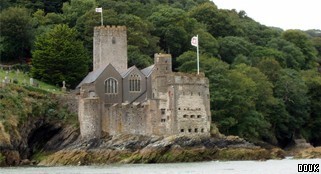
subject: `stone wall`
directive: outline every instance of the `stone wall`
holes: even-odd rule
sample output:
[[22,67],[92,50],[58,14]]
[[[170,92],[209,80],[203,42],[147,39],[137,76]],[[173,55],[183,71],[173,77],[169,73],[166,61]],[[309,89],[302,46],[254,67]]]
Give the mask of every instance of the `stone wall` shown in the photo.
[[78,114],[78,107],[79,101],[78,103],[79,97],[80,96],[73,93],[69,93],[71,94],[56,95],[57,98],[60,105],[67,108],[69,112],[76,114]]
[[128,134],[134,134],[149,135],[153,134],[153,130],[156,125],[153,125],[151,122],[153,115],[154,117],[153,109],[151,109],[150,100],[142,103],[136,102],[138,103],[128,104],[125,103],[121,104],[115,104],[111,106],[105,106],[105,115],[103,121],[108,121],[108,124],[103,124],[103,130],[107,133],[111,135]]

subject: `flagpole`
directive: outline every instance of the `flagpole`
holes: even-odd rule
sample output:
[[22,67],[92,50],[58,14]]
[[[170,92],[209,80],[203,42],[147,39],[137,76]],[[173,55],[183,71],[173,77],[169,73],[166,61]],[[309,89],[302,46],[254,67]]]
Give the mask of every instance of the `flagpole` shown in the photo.
[[101,26],[103,26],[103,9],[101,12]]
[[198,38],[198,34],[197,36],[197,74],[199,74],[199,45],[198,40],[199,42]]

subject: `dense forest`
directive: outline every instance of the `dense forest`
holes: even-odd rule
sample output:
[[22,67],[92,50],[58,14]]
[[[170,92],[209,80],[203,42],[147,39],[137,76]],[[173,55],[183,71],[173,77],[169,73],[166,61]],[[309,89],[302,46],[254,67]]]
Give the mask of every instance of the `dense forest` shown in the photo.
[[127,25],[128,37],[128,48],[129,66],[134,65],[142,69],[152,63],[153,53],[162,52],[173,54],[174,71],[196,72],[196,48],[190,45],[190,40],[194,35],[199,34],[200,52],[200,63],[201,71],[205,73],[210,82],[212,119],[222,133],[229,135],[237,135],[252,141],[263,141],[283,147],[287,146],[294,138],[305,138],[314,145],[321,145],[321,76],[320,72],[321,56],[321,30],[312,29],[307,31],[295,30],[283,30],[279,28],[264,26],[250,18],[245,11],[227,10],[222,10],[209,0],[93,0],[54,0],[50,1],[40,0],[2,0],[0,21],[1,27],[0,43],[1,63],[31,63],[31,74],[36,78],[54,84],[60,83],[64,80],[73,87],[91,70],[93,27],[100,25],[100,13],[95,12],[95,7],[103,7],[104,25]]

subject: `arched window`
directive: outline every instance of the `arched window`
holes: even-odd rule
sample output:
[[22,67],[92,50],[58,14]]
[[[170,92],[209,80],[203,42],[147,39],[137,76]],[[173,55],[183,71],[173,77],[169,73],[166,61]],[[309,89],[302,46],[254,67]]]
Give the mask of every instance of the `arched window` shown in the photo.
[[139,92],[141,89],[140,85],[141,81],[141,77],[137,74],[131,74],[129,78],[129,91],[134,92]]
[[112,78],[108,78],[105,82],[105,93],[110,94],[114,94],[118,93],[118,81],[116,79]]

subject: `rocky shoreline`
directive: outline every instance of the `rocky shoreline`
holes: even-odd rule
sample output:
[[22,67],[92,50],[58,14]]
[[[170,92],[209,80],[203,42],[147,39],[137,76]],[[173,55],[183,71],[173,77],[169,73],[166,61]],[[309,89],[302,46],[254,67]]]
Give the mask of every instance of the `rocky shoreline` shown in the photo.
[[268,150],[254,145],[238,137],[231,136],[220,138],[213,138],[197,136],[171,136],[167,137],[134,135],[119,135],[121,136],[108,137],[98,140],[92,140],[84,142],[77,141],[67,148],[63,149],[48,156],[38,164],[42,166],[77,165],[98,165],[114,163],[160,163],[183,162],[209,161],[212,160],[256,160],[279,159],[284,158],[284,152],[280,149],[272,149]]

